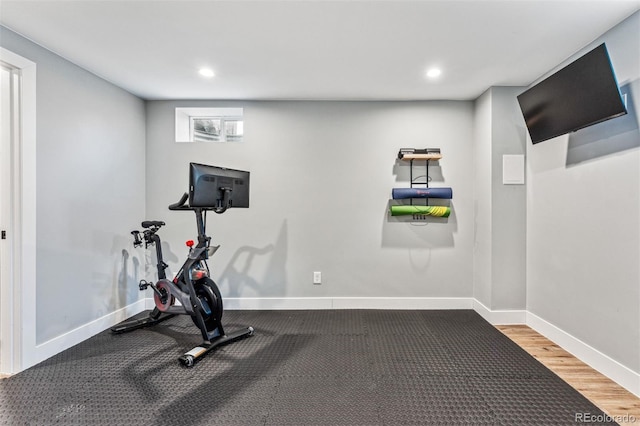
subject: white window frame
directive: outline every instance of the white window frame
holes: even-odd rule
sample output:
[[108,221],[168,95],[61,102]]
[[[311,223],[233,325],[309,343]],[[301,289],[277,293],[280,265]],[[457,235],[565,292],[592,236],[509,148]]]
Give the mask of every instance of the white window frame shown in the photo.
[[[187,142],[193,143],[242,142],[244,139],[244,129],[243,108],[187,108],[177,107],[175,110],[175,132],[176,142],[182,143]],[[211,120],[218,121],[220,131],[218,138],[199,137],[195,127],[196,120]],[[232,122],[241,122],[242,134],[235,136],[227,135],[227,124]]]

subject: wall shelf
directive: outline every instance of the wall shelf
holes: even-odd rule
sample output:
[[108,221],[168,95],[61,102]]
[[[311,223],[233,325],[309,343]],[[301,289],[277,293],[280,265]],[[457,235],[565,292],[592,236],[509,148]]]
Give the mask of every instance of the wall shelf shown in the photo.
[[400,159],[404,161],[419,160],[428,160],[426,161],[433,160],[439,160],[442,158],[442,154],[438,153],[428,153],[424,154],[404,154]]
[[[394,188],[392,192],[394,200],[401,199],[409,200],[409,204],[395,205],[390,205],[390,212],[392,216],[412,216],[414,220],[423,220],[429,216],[448,217],[450,213],[450,207],[446,206],[429,206],[429,198],[452,198],[452,192],[451,188],[430,188],[429,165],[431,161],[436,161],[441,159],[442,155],[439,148],[426,148],[422,149],[408,148],[402,148],[398,153],[398,159],[402,161],[406,161],[410,163],[410,171],[409,188]],[[414,179],[414,161],[425,161],[426,173],[423,180]],[[424,204],[414,206],[414,199],[419,199],[424,200]]]

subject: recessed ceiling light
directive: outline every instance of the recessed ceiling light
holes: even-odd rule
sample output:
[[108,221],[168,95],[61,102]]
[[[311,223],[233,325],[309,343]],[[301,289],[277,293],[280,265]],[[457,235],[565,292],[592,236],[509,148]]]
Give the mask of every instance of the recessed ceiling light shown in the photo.
[[439,68],[431,68],[426,72],[426,76],[431,79],[434,79],[440,76],[442,72]]
[[199,74],[204,77],[210,78],[214,77],[215,74],[214,73],[210,68],[202,68],[199,70]]

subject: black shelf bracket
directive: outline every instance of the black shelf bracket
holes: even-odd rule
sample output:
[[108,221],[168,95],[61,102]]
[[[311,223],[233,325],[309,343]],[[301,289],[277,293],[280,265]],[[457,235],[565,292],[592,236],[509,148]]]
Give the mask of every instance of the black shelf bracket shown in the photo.
[[[425,182],[415,182],[413,175],[414,163],[414,159],[410,159],[410,187],[413,188],[417,185],[425,185],[426,188],[429,188],[429,183],[430,179],[429,174],[429,164],[431,160],[428,159],[424,160],[417,160],[420,161],[425,161],[425,168],[426,172],[425,177]],[[425,205],[429,205],[429,199],[425,197]],[[410,199],[410,204],[413,205],[413,199],[414,198]]]

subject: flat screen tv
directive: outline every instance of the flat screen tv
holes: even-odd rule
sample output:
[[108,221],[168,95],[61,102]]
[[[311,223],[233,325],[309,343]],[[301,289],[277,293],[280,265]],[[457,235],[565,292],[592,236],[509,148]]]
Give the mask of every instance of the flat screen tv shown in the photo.
[[[249,192],[250,174],[248,171],[244,171],[195,163],[190,163],[189,203],[190,207],[211,208],[249,208]],[[225,191],[227,194],[227,200],[225,203]]]
[[517,98],[533,143],[541,142],[627,113],[606,47],[604,43],[519,95]]

